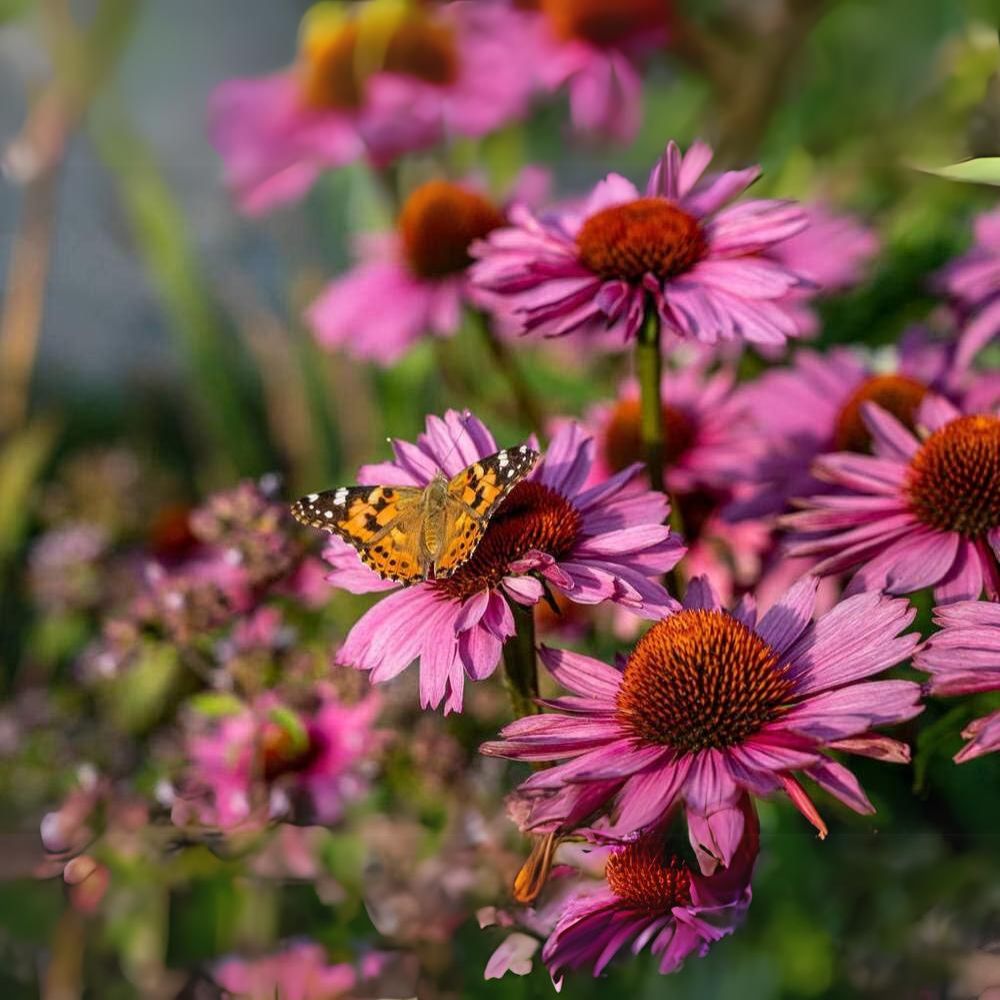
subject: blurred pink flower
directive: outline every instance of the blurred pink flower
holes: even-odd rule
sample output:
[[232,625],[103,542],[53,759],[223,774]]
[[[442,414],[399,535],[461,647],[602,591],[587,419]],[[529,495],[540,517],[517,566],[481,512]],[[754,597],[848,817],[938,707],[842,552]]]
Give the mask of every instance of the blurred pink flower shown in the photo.
[[468,247],[505,222],[503,211],[471,186],[435,179],[416,188],[407,198],[400,213],[397,233],[365,238],[360,242],[362,260],[350,271],[332,281],[306,312],[306,321],[323,347],[343,349],[355,358],[370,359],[388,366],[427,333],[450,337],[461,328],[465,303],[485,309],[489,297],[470,283],[465,272],[471,262]]
[[638,65],[646,55],[668,43],[671,5],[667,0],[618,0],[611,6],[604,0],[515,0],[514,6],[522,9],[533,53],[532,61],[543,89],[552,91],[567,87],[573,126],[584,132],[597,133],[623,143],[634,139],[642,120],[641,80]]
[[819,320],[808,304],[812,295],[841,291],[861,281],[868,265],[879,250],[879,241],[874,232],[849,215],[834,213],[821,203],[804,206],[809,224],[799,233],[775,245],[769,253],[772,258],[812,282],[815,287],[807,291],[797,290],[790,293],[789,304],[803,330],[811,335],[818,332]]
[[174,803],[174,821],[184,825],[192,808],[200,822],[230,829],[256,816],[264,818],[289,811],[291,796],[304,797],[307,811],[314,821],[330,825],[340,818],[346,804],[364,794],[368,783],[362,765],[377,751],[380,741],[372,726],[380,704],[374,694],[353,705],[342,704],[329,686],[320,683],[316,688],[317,706],[308,712],[299,712],[282,703],[273,692],[262,695],[243,711],[225,716],[206,731],[196,732],[188,742],[189,770],[187,786]]
[[818,475],[839,489],[839,493],[814,496],[803,502],[803,510],[783,516],[780,523],[800,536],[787,546],[791,555],[821,557],[813,571],[824,575],[858,568],[847,591],[882,590],[902,595],[933,586],[937,603],[976,599],[985,590],[995,600],[1000,596],[1000,417],[995,412],[963,416],[951,403],[938,396],[927,396],[916,414],[917,436],[883,408],[866,401],[860,411],[874,443],[872,456],[843,451],[820,457],[814,467]]
[[479,137],[526,112],[533,84],[526,64],[521,19],[501,4],[474,2],[410,5],[374,0],[349,13],[333,4],[316,4],[303,20],[299,58],[292,68],[264,78],[232,80],[219,86],[211,98],[210,135],[224,162],[226,179],[244,212],[256,215],[303,196],[323,170],[344,165],[366,154],[377,167],[386,165],[405,152],[425,148],[453,135]]
[[227,958],[217,964],[213,972],[214,979],[229,995],[240,1000],[333,1000],[348,997],[363,978],[350,963],[329,964],[322,945],[307,941],[291,943],[281,952],[255,959]]
[[651,175],[644,195],[626,178],[612,173],[593,190],[581,211],[535,216],[520,205],[511,211],[512,227],[497,229],[488,238],[473,245],[472,279],[486,290],[508,297],[510,311],[526,331],[552,337],[578,332],[626,343],[636,337],[648,307],[656,309],[665,333],[709,344],[734,340],[776,346],[802,333],[786,306],[789,293],[807,286],[806,280],[768,256],[775,245],[804,229],[807,215],[791,202],[754,200],[728,205],[760,175],[757,167],[702,177],[713,155],[707,145],[696,141],[683,157],[672,141]]
[[964,325],[956,362],[963,367],[970,363],[978,351],[996,337],[1000,329],[1000,208],[978,216],[974,227],[975,243],[969,251],[945,267],[938,275],[938,285],[954,301]]
[[970,377],[959,372],[954,364],[954,344],[934,343],[923,330],[913,329],[901,339],[894,365],[881,371],[871,361],[848,349],[836,348],[825,354],[799,350],[790,366],[772,369],[738,391],[747,418],[734,429],[750,459],[742,468],[743,492],[727,508],[727,515],[735,520],[778,514],[787,509],[790,500],[814,494],[824,487],[811,471],[816,457],[827,451],[869,452],[872,438],[862,418],[862,406],[869,401],[879,404],[912,430],[920,403],[929,392],[941,393],[957,401],[986,395],[991,376]]
[[919,686],[908,681],[868,679],[907,658],[919,636],[900,634],[915,616],[907,601],[867,593],[847,600],[813,622],[817,579],[799,580],[758,622],[752,598],[746,596],[729,612],[723,611],[707,580],[691,580],[682,610],[655,624],[639,641],[621,669],[569,651],[542,649],[543,663],[572,696],[547,702],[561,713],[522,718],[505,727],[502,740],[483,745],[482,753],[530,761],[570,760],[535,773],[520,786],[521,795],[538,800],[522,818],[522,825],[540,832],[565,831],[567,814],[584,815],[580,797],[590,789],[596,794],[586,810],[614,801],[612,827],[603,834],[623,836],[658,825],[683,799],[691,842],[706,873],[733,860],[745,825],[739,802],[744,791],[760,796],[782,789],[824,836],[827,828],[793,772],[801,772],[860,814],[875,811],[851,771],[826,755],[836,749],[897,761],[908,760],[908,747],[870,730],[907,720],[921,711]]
[[[583,489],[594,459],[594,439],[574,423],[560,430],[529,479],[517,485],[494,516],[472,558],[447,579],[422,582],[392,594],[372,607],[353,627],[338,654],[337,662],[370,671],[373,682],[389,681],[416,659],[420,662],[421,707],[436,707],[444,702],[445,712],[461,710],[465,675],[476,681],[492,675],[503,644],[516,631],[510,601],[531,605],[541,600],[546,586],[583,605],[611,601],[644,618],[658,618],[675,603],[656,578],[674,566],[684,551],[679,539],[663,523],[670,509],[665,497],[644,487],[641,465],[630,466],[600,486]],[[415,444],[394,441],[395,461],[360,469],[361,483],[424,486],[439,469],[451,477],[469,464],[498,450],[491,432],[471,414],[449,411],[444,418],[428,417],[425,432]],[[329,581],[356,594],[395,588],[363,565],[352,547],[334,536],[325,553],[334,570]]]
[[[981,601],[957,602],[934,610],[934,619],[941,629],[931,635],[914,657],[914,666],[931,674],[930,692],[939,697],[1000,691],[1000,605]],[[1000,749],[1000,709],[971,722],[961,734],[969,741],[955,756],[955,761],[961,763]]]

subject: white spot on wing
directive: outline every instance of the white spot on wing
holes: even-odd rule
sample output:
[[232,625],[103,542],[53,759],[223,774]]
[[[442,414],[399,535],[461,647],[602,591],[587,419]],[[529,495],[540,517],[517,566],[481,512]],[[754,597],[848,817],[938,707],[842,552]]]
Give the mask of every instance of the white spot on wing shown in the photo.
[[317,493],[310,493],[305,499],[311,503],[315,502],[318,498],[319,494]]
[[333,500],[336,505],[343,505],[346,501],[348,494],[347,488],[341,487],[335,492]]

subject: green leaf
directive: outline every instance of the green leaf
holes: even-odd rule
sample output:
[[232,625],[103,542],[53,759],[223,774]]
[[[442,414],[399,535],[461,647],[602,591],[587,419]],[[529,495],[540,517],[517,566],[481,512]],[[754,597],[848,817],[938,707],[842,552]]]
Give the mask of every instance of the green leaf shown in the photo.
[[959,182],[995,185],[1000,186],[1000,157],[982,157],[968,160],[938,168],[919,168],[924,172]]
[[308,734],[301,720],[295,712],[284,706],[276,706],[269,711],[269,718],[278,725],[290,738],[292,742],[292,751],[296,753],[305,751],[309,745],[309,739]]
[[245,707],[244,703],[233,694],[224,692],[202,692],[191,698],[188,704],[193,710],[206,717],[217,718],[237,714],[243,711]]

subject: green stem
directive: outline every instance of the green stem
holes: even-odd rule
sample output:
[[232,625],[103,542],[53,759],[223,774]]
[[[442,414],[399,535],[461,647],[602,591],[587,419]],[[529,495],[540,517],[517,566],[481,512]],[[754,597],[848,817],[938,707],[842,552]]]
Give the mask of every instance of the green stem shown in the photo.
[[544,435],[545,417],[542,405],[525,378],[523,372],[507,342],[496,334],[488,318],[481,311],[473,310],[473,321],[480,329],[494,362],[507,381],[517,406],[521,420],[540,436]]
[[511,601],[516,633],[503,646],[503,657],[508,690],[516,718],[539,713],[541,708],[535,702],[539,695],[539,687],[535,643],[534,609]]
[[660,323],[655,308],[649,307],[636,344],[636,368],[640,391],[640,434],[651,486],[656,491],[664,490],[664,475],[665,439],[661,393],[662,359],[660,348]]

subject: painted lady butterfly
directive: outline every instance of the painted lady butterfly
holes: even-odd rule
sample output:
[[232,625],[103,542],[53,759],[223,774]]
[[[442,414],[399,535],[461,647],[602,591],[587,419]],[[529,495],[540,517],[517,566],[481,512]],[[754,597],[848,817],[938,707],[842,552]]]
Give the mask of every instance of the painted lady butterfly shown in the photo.
[[467,467],[449,480],[439,471],[426,487],[388,486],[355,486],[311,494],[294,503],[290,511],[299,522],[337,534],[355,547],[363,561],[381,577],[407,584],[452,575],[475,551],[495,510],[518,482],[528,475],[540,455],[524,445],[516,448],[502,450]]

